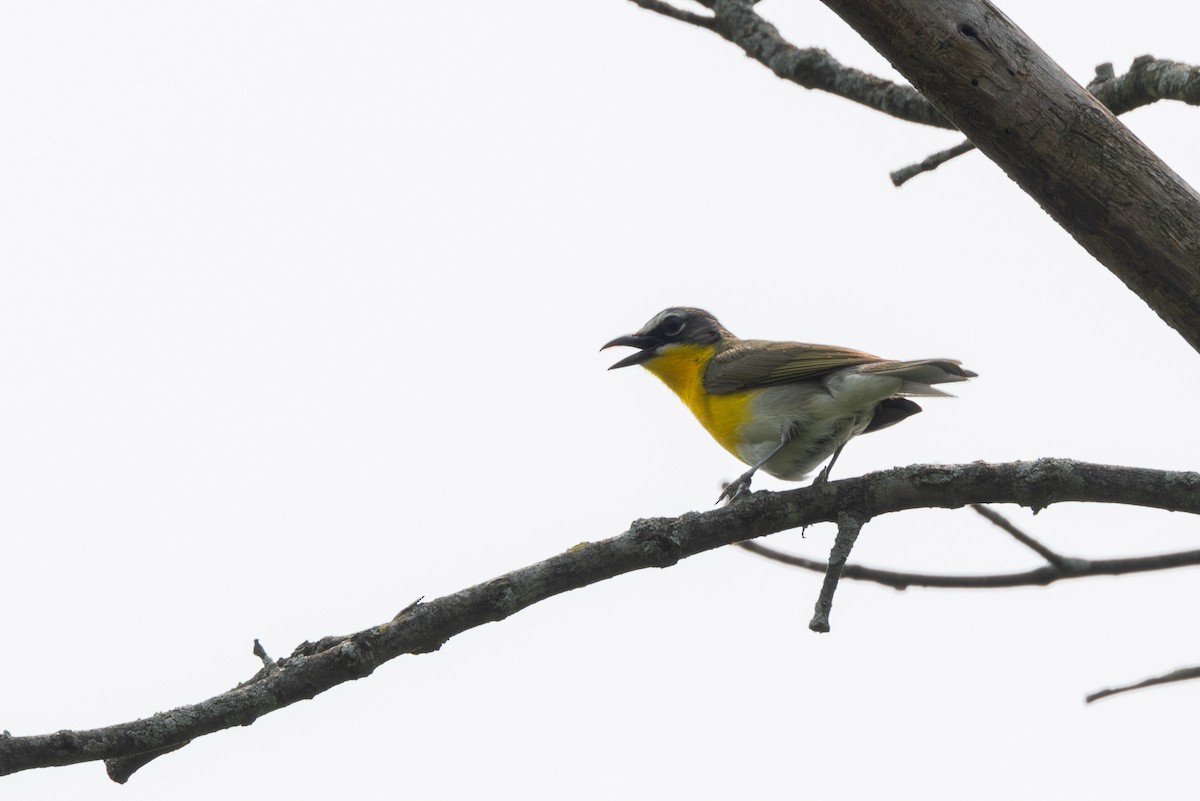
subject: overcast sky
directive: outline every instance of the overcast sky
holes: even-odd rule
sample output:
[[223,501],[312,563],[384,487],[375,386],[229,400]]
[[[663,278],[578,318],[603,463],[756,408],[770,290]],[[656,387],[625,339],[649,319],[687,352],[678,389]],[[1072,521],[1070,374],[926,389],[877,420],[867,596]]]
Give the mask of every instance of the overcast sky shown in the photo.
[[[720,38],[614,0],[449,3],[7,3],[0,28],[0,536],[1,728],[19,736],[118,723],[216,695],[255,673],[254,637],[278,658],[301,642],[382,623],[418,596],[436,597],[625,529],[634,518],[705,510],[743,466],[714,444],[661,383],[642,370],[606,371],[619,354],[596,350],[671,304],[707,307],[738,335],[848,345],[892,358],[953,357],[981,376],[898,427],[854,441],[838,463],[835,478],[912,463],[1063,457],[1160,468],[1197,469],[1200,357],[977,152],[894,190],[886,174],[960,140],[781,82]],[[821,579],[729,548],[564,595],[243,728],[206,737],[114,786],[97,763],[0,778],[5,799],[290,797],[569,798],[1194,798],[1200,786],[1193,733],[1200,683],[1163,688],[1084,706],[1086,692],[1200,662],[1200,592],[1194,570],[1004,591],[901,591],[844,583],[827,636],[806,629]],[[1106,60],[1122,71],[1143,52],[1200,64],[1195,4],[1151,0],[1075,5],[1006,0],[1001,7],[1081,82]],[[896,515],[865,527],[853,559],[872,566],[939,572],[1001,572],[1038,566],[1037,557],[967,510]],[[1117,507],[1005,510],[1031,533],[1069,555],[1102,556],[1199,547],[1196,519]],[[823,46],[845,63],[895,77],[885,62],[819,3],[768,0],[758,7],[798,44]],[[1126,123],[1194,186],[1200,184],[1200,109],[1162,103],[1127,115]],[[826,558],[834,528],[821,525],[766,541],[812,558]],[[794,486],[762,475],[756,488]]]

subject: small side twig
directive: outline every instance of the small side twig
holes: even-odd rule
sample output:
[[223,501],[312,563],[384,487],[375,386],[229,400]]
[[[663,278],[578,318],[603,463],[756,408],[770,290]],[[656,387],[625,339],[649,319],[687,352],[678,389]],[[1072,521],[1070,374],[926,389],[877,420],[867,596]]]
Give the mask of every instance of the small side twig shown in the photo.
[[424,596],[422,595],[399,611],[393,618],[393,621],[400,620],[422,603]]
[[901,168],[890,173],[890,177],[895,187],[899,187],[916,176],[936,169],[943,164],[957,157],[975,149],[975,145],[968,141],[963,142],[951,148],[935,153],[918,163]]
[[259,657],[263,664],[265,669],[270,670],[275,668],[275,663],[271,659],[261,644],[259,639],[255,638],[252,651],[255,656]]
[[104,761],[106,772],[110,779],[119,784],[125,784],[133,774],[152,761],[161,756],[183,748],[192,741],[188,740],[183,742],[132,756],[108,759]]
[[1176,670],[1163,675],[1146,679],[1137,683],[1105,689],[1089,694],[1085,699],[1088,704],[1107,697],[1135,690],[1163,684],[1196,679],[1200,679],[1200,665]]
[[715,22],[713,17],[698,14],[681,9],[661,0],[632,0],[635,4],[644,9],[653,11],[664,16],[710,30],[714,30]]
[[815,606],[814,615],[809,624],[811,630],[820,633],[830,632],[829,617],[832,606],[833,597],[851,551],[859,534],[864,521],[851,513],[843,511],[837,515],[838,532],[831,552],[823,583]]
[[1019,542],[1034,551],[1062,573],[1070,573],[1082,567],[1083,560],[1073,559],[1059,554],[1027,534],[998,512],[981,504],[970,504],[971,509],[1010,535]]

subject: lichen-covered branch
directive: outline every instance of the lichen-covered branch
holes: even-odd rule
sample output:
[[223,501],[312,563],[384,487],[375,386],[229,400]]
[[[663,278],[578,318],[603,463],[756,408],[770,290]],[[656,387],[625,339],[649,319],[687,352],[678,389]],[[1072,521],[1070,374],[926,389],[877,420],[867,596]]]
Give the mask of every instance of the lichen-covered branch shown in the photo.
[[1096,75],[1086,88],[1112,112],[1119,115],[1162,99],[1173,100],[1192,105],[1200,105],[1200,67],[1163,59],[1157,59],[1149,55],[1143,55],[1134,60],[1128,72],[1116,77],[1111,63],[1101,64],[1096,69]]
[[[475,627],[503,619],[539,601],[631,571],[673,565],[681,559],[728,544],[818,522],[835,521],[844,510],[853,509],[860,519],[921,507],[955,508],[974,503],[1014,503],[1037,509],[1062,501],[1116,503],[1200,514],[1200,474],[1098,465],[1057,459],[1030,462],[906,467],[779,493],[757,492],[728,506],[703,513],[636,521],[624,535],[581,545],[546,560],[430,602],[411,604],[391,620],[348,636],[327,638],[299,646],[291,656],[266,664],[250,681],[205,701],[125,723],[94,729],[29,736],[0,735],[0,776],[32,768],[105,760],[121,760],[175,748],[205,734],[253,723],[258,717],[317,695],[336,685],[370,675],[378,666],[401,655],[433,652],[450,638]],[[113,776],[127,779],[131,769],[113,769]]]
[[[822,48],[799,47],[786,40],[774,25],[757,13],[754,0],[701,0],[701,4],[713,12],[711,16],[686,11],[662,0],[630,0],[644,9],[717,33],[780,77],[809,89],[825,91],[903,120],[950,130],[955,128],[929,101],[910,85],[900,84],[841,63]],[[1111,64],[1100,65],[1087,89],[1116,115],[1165,99],[1200,106],[1200,67],[1141,55],[1124,75],[1115,76]],[[974,147],[961,145],[928,158],[924,169],[907,168],[892,175],[896,185]]]
[[700,0],[701,4],[713,12],[711,17],[693,14],[658,0],[631,0],[637,5],[648,10],[713,31],[743,50],[746,55],[762,64],[779,77],[806,88],[828,92],[900,119],[946,129],[954,128],[922,95],[913,88],[840,63],[824,49],[813,47],[798,47],[787,41],[775,26],[758,14],[753,0]]

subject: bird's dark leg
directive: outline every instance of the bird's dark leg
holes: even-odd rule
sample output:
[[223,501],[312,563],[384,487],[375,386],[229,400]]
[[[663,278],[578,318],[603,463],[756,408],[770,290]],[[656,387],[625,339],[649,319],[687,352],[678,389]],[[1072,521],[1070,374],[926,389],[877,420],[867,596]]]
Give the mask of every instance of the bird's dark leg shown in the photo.
[[784,430],[778,443],[769,453],[757,462],[748,470],[724,488],[716,503],[727,499],[731,503],[743,494],[748,493],[752,478],[757,471],[761,467],[782,449],[792,439],[793,433],[791,426],[787,426]]
[[830,472],[833,466],[846,444],[844,441],[836,450],[830,460],[813,481],[812,486],[823,484],[828,482]]

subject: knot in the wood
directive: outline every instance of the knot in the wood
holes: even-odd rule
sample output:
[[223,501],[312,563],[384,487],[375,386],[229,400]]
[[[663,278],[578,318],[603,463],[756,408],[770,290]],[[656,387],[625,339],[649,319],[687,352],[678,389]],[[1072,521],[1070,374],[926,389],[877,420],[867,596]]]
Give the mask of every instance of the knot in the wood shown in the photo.
[[494,622],[503,620],[518,610],[517,597],[510,581],[505,578],[499,578],[488,583],[485,588],[488,610],[488,619]]
[[1028,463],[1022,463],[1018,470],[1013,486],[1013,493],[1018,503],[1031,509],[1035,514],[1052,503],[1065,493],[1067,497],[1076,496],[1084,483],[1083,479],[1075,474],[1073,463],[1068,460],[1047,458]]
[[57,751],[66,751],[72,752],[80,750],[80,744],[75,732],[68,730],[62,730],[51,735],[50,742],[53,749]]
[[666,567],[676,564],[682,556],[681,544],[672,522],[660,518],[637,520],[631,528],[631,532],[640,552],[647,563],[657,567]]
[[332,654],[346,673],[357,678],[363,678],[370,675],[376,666],[376,662],[373,651],[367,644],[352,638],[345,641],[340,645],[332,650]]

